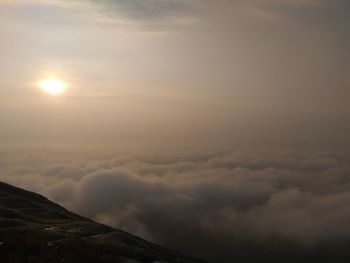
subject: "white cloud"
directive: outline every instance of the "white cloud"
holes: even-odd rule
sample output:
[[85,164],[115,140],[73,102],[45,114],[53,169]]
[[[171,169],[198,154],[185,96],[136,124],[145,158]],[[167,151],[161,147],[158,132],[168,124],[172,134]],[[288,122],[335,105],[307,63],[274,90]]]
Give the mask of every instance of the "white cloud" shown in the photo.
[[[102,158],[97,152],[94,157],[85,153],[65,154],[42,150],[16,152],[2,152],[2,163],[0,172],[1,180],[32,190],[38,191],[69,208],[77,212],[105,223],[113,225],[167,246],[195,253],[207,245],[212,246],[211,253],[232,253],[221,249],[221,245],[240,240],[252,239],[254,240],[267,239],[273,234],[303,245],[315,245],[329,240],[337,241],[350,239],[350,231],[347,231],[350,218],[348,203],[350,199],[350,162],[340,155],[332,152],[312,151],[238,151],[230,150],[198,152],[183,151],[170,153],[163,151],[116,154]],[[192,240],[202,236],[203,245],[193,244]]]

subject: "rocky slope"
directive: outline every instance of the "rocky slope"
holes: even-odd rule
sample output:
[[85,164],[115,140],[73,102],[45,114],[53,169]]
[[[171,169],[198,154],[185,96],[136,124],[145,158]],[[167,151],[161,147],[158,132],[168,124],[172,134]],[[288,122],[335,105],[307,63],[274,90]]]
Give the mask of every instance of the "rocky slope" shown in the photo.
[[33,263],[48,262],[52,263],[61,262],[71,263],[76,262],[86,263],[95,262],[111,263],[119,262],[123,263],[148,262],[158,263],[162,262],[177,263],[197,263],[202,261],[185,257],[176,252],[168,250],[122,231],[97,223],[68,211],[62,207],[37,194],[0,182],[0,263],[18,263],[29,262]]

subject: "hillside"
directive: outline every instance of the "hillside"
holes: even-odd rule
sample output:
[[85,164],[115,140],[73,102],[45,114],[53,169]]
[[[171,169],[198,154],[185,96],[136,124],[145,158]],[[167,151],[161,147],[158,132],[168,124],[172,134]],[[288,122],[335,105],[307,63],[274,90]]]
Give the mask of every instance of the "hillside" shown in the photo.
[[176,252],[171,251],[122,231],[95,222],[75,214],[52,202],[40,195],[0,182],[0,263],[18,263],[28,262],[35,263],[48,262],[52,263],[61,262],[71,263],[75,262],[128,263],[144,262],[155,263],[165,262],[174,263],[197,263],[202,261],[185,257]]

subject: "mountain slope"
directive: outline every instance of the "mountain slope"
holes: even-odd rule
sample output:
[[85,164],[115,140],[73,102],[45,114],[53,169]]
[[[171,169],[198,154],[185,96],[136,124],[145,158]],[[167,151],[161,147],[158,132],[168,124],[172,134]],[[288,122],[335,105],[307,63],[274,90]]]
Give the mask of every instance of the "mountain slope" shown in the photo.
[[97,223],[75,214],[52,202],[40,195],[0,182],[0,263],[30,262],[35,263],[48,262],[52,263],[61,262],[71,263],[76,262],[93,262],[110,263],[118,262],[123,263],[146,262],[194,263],[202,261],[185,257],[176,252],[168,250],[122,231]]

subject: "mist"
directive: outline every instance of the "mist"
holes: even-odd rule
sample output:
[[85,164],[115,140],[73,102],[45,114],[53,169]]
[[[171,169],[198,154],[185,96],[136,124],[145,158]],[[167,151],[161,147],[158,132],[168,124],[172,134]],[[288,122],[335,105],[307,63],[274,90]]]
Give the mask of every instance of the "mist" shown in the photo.
[[[349,2],[345,0],[252,0],[248,1],[234,0],[154,0],[106,1],[15,0],[0,2],[0,68],[0,180],[44,195],[70,210],[97,221],[123,230],[169,248],[214,262],[230,262],[244,259],[247,254],[266,255],[266,260],[280,254],[287,258],[302,251],[322,251],[322,247],[344,246],[350,239],[348,204],[350,200],[349,162],[350,106],[350,61]],[[68,85],[65,93],[52,97],[38,88],[38,82],[52,77],[61,79]]]

